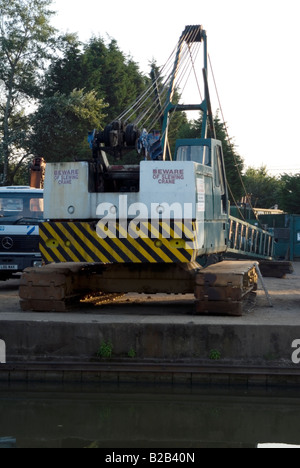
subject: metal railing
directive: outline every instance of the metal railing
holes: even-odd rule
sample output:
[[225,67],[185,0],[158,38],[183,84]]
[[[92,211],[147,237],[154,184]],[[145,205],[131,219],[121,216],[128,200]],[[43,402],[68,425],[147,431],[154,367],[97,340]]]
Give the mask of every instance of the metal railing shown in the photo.
[[228,253],[230,253],[249,258],[259,258],[273,260],[274,242],[274,235],[257,227],[233,217],[230,216],[229,244]]

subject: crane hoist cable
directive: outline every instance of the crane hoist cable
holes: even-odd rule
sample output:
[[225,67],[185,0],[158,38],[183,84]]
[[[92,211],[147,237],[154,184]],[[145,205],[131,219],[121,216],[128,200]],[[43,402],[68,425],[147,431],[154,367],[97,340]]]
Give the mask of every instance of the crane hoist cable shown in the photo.
[[[142,123],[145,125],[149,122],[153,125],[158,121],[168,105],[167,99],[170,83],[174,70],[173,66],[177,48],[177,45],[163,67],[160,68],[157,79],[160,84],[160,90],[161,102],[165,102],[162,108],[158,106],[156,96],[155,98],[153,86],[151,85],[140,95],[132,105],[121,114],[119,116],[116,120],[122,120],[126,118],[127,121],[134,120],[134,124],[138,125]],[[195,45],[194,41],[198,33],[194,28],[190,28],[186,35],[180,38],[182,47],[181,58],[177,73],[177,78],[175,84],[177,90],[187,74],[190,75],[189,67],[191,62],[193,67],[199,51],[199,47],[190,47]],[[197,42],[195,46],[199,46]]]
[[[186,74],[190,75],[190,72],[189,67],[192,66],[190,61],[188,60],[187,60],[190,53],[189,50],[184,50],[182,54],[182,57],[181,61],[180,66],[177,73],[176,88],[177,89],[179,89],[184,78],[185,78]],[[172,76],[171,72],[168,77],[166,77],[163,90],[169,89],[169,83]],[[169,103],[170,102],[165,99],[161,99],[162,102],[165,101],[165,105],[164,105],[162,110],[165,111]],[[157,116],[160,117],[160,115]]]
[[[195,61],[198,55],[200,48],[200,43],[195,43],[193,50],[189,45],[182,53],[182,57],[180,66],[177,73],[177,78],[175,81],[176,90],[177,88],[182,94],[189,80],[191,74],[194,69],[195,73]],[[183,80],[186,78],[184,85],[182,87]],[[166,102],[165,110],[169,103],[170,102]],[[200,99],[201,97],[201,91],[200,93]],[[178,106],[175,106],[175,110],[176,108]]]
[[[190,69],[186,80],[182,88],[181,89],[182,93],[184,91],[186,87],[189,80],[191,74],[193,70],[193,64],[191,68],[192,69]],[[171,123],[173,118],[174,118],[176,112],[173,112],[170,117],[170,123]],[[174,110],[176,111],[176,110],[179,105],[179,101],[175,106]],[[181,85],[181,80],[180,83]],[[200,96],[201,98],[201,95]]]
[[202,103],[203,99],[201,91],[200,86],[197,75],[195,67],[195,65],[192,54],[190,49],[190,45],[188,45],[190,53],[190,55],[192,63],[194,74],[196,81],[200,97]]
[[[97,144],[103,144],[107,147],[112,148],[111,153],[116,154],[123,146],[123,141],[127,148],[133,147],[142,134],[148,134],[147,129],[153,132],[160,132],[155,126],[160,127],[161,139],[168,146],[169,144],[166,137],[170,125],[180,104],[181,93],[183,93],[192,73],[194,72],[201,102],[202,99],[200,87],[196,73],[195,64],[201,47],[202,39],[202,32],[201,27],[188,26],[183,32],[179,42],[168,60],[163,67],[159,68],[157,73],[156,82],[152,82],[137,98],[132,104],[115,119],[102,131],[97,134]],[[171,159],[171,153],[168,149],[168,154]],[[178,92],[174,100],[174,92]]]
[[[179,89],[183,93],[191,74],[193,70],[196,77],[195,63],[201,47],[201,42],[196,40],[199,31],[194,28],[191,28],[190,32],[187,36],[182,36],[181,41],[179,44],[181,49],[180,56],[180,60],[176,69],[176,74],[174,67],[170,76],[167,81],[174,79],[173,89]],[[169,126],[175,114],[176,109],[179,105],[179,101],[177,104],[173,105],[173,111],[169,118]],[[171,92],[169,92],[167,100],[163,110],[165,112],[170,102],[169,97]],[[196,81],[201,101],[202,101],[200,86],[197,78]],[[168,126],[163,133],[162,137],[163,139],[167,131]],[[182,83],[187,75],[187,78],[182,89]],[[192,46],[189,44],[192,43]]]
[[[236,155],[234,150],[234,146],[229,135],[228,129],[224,116],[223,108],[221,102],[220,97],[217,86],[215,76],[212,65],[211,59],[209,53],[208,56],[211,71],[215,88],[216,93],[222,118],[225,131],[227,136],[227,140],[233,156],[235,162],[235,166],[241,182],[241,184],[246,196],[248,196],[248,194],[239,167]],[[249,200],[249,204],[252,211],[257,221],[260,223],[261,227],[263,227],[256,213],[255,212],[250,199]],[[241,212],[235,201],[236,206],[241,214]],[[231,194],[232,194],[231,188],[230,190]],[[244,220],[244,215],[243,218]]]
[[[200,49],[200,44],[197,44],[197,46],[195,49],[194,57],[190,55],[191,51],[192,50],[188,49],[184,52],[186,55],[186,60],[184,64],[183,69],[178,72],[178,76],[176,82],[176,88],[181,89],[179,90],[183,93],[186,87],[190,77],[194,69],[194,64],[195,62],[194,58],[197,57],[198,54]],[[179,101],[178,102],[174,107],[174,111],[170,116],[169,121],[170,125],[176,113],[175,111],[180,104]],[[165,111],[169,103],[167,101],[164,108],[164,112]],[[184,84],[182,88],[181,85],[182,87],[182,82],[185,77],[186,77],[185,83]],[[167,130],[167,128],[162,136],[163,138],[165,134]],[[192,57],[193,59],[193,60],[187,60]],[[200,94],[200,99],[201,97],[201,92]]]
[[[121,120],[127,118],[127,120],[131,120],[129,119],[142,108],[143,108],[150,97],[154,95],[154,91],[152,83],[151,83],[146,90],[142,92],[140,96],[138,96],[134,103],[128,108],[120,114],[116,120]],[[159,76],[163,76],[165,69],[171,68],[173,64],[175,52],[176,52],[176,47],[165,64],[161,69]],[[170,71],[168,71],[169,76]]]

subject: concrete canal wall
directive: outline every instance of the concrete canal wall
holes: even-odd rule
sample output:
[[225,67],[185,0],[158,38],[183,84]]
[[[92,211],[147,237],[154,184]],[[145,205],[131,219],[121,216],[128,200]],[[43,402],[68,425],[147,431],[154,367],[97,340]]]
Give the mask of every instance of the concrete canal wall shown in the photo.
[[[65,314],[24,313],[20,311],[17,294],[17,283],[2,283],[0,289],[0,300],[2,304],[0,315],[0,339],[6,344],[6,364],[0,364],[0,380],[22,377],[31,380],[36,369],[44,375],[47,371],[59,379],[75,370],[82,380],[89,370],[90,378],[102,379],[104,375],[119,381],[124,376],[128,380],[130,375],[136,379],[139,372],[146,379],[147,365],[150,374],[160,375],[160,381],[165,376],[167,381],[175,374],[187,375],[189,381],[201,381],[201,375],[219,375],[226,381],[225,375],[274,375],[300,384],[300,365],[297,361],[300,336],[300,267],[296,263],[294,275],[290,275],[285,279],[265,279],[275,307],[269,308],[263,291],[259,291],[256,306],[242,317],[205,317],[193,315],[193,300],[192,296],[176,297],[160,297],[126,296],[117,303],[96,308],[85,308]],[[112,356],[105,360],[105,349]]]

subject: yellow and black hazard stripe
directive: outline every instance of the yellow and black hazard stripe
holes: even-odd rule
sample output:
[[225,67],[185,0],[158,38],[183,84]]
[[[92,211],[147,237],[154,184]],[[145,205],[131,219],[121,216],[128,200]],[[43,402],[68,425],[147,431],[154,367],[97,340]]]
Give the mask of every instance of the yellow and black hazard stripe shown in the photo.
[[186,223],[181,222],[166,223],[162,221],[151,223],[147,221],[138,224],[134,232],[130,226],[124,226],[120,223],[114,223],[114,230],[95,222],[46,222],[40,225],[40,251],[46,263],[76,262],[105,263],[188,263],[196,259],[198,250],[196,228],[196,223],[192,222]]

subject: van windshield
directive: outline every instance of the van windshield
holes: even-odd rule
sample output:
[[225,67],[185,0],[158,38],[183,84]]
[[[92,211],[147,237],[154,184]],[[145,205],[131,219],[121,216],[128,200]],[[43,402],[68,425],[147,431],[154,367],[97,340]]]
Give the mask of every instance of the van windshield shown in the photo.
[[25,193],[0,193],[0,224],[33,224],[37,223],[43,219],[44,203],[43,196],[41,193],[37,194]]

